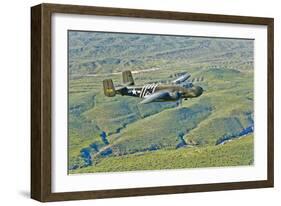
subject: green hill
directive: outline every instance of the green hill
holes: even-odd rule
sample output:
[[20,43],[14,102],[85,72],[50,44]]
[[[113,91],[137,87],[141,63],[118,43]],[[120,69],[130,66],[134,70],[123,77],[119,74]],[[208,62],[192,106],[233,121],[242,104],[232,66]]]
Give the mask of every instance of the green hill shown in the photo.
[[108,172],[121,171],[150,170],[190,168],[211,167],[220,167],[239,166],[243,165],[245,166],[252,165],[254,161],[253,158],[253,136],[249,136],[242,139],[236,140],[226,144],[225,145],[201,147],[188,147],[177,150],[164,150],[149,152],[138,153],[134,155],[126,155],[118,157],[110,157],[103,160],[95,165],[71,171],[71,174],[78,173]]
[[239,70],[247,70],[253,66],[253,40],[238,40],[218,38],[205,38],[199,37],[151,35],[110,33],[98,32],[75,32],[73,31],[69,33],[69,72],[71,76],[80,76],[86,74],[92,74],[107,73],[129,69],[133,70],[142,68],[153,67],[183,63],[195,63],[201,65],[205,64],[220,65],[226,65],[239,67]]

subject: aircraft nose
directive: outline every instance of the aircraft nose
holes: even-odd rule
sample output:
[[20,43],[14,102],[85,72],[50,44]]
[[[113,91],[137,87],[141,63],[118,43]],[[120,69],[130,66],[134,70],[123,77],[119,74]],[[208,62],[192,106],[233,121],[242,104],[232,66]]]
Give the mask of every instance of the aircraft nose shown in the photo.
[[202,95],[203,91],[203,88],[199,86],[196,86],[195,89],[195,94],[197,97],[201,95]]

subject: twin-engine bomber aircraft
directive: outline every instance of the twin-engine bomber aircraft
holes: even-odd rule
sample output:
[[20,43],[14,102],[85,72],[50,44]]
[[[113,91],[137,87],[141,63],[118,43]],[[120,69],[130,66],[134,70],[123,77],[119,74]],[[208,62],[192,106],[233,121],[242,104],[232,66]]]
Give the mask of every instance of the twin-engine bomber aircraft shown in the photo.
[[114,97],[116,94],[124,96],[124,95],[129,96],[142,98],[145,99],[141,101],[140,104],[145,104],[153,102],[181,101],[184,99],[199,97],[203,92],[203,88],[199,86],[195,86],[190,82],[185,82],[191,75],[186,73],[181,76],[173,81],[169,84],[154,83],[141,86],[136,86],[132,75],[131,71],[122,71],[123,82],[123,86],[115,88],[112,79],[107,79],[103,80],[104,94],[109,97]]

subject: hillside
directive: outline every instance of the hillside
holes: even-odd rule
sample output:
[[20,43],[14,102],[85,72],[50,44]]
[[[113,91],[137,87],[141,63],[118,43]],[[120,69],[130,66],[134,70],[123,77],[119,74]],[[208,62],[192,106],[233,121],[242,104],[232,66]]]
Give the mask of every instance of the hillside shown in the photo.
[[95,166],[91,166],[71,171],[71,174],[78,173],[104,172],[121,171],[144,170],[151,170],[152,167],[156,170],[165,169],[200,168],[201,167],[221,167],[253,164],[253,137],[249,136],[245,138],[237,140],[225,145],[217,146],[209,146],[201,148],[184,148],[177,150],[164,150],[152,152],[145,152],[132,155],[128,155],[117,157],[110,157],[103,160]]
[[69,31],[69,72],[71,76],[79,76],[87,74],[92,74],[109,73],[128,69],[132,70],[139,69],[143,69],[151,67],[163,67],[168,68],[169,65],[191,64],[204,65],[229,66],[239,70],[247,70],[253,67],[253,47],[252,40],[239,40],[215,38],[207,38],[176,36],[162,36],[125,34],[96,32],[73,32]]

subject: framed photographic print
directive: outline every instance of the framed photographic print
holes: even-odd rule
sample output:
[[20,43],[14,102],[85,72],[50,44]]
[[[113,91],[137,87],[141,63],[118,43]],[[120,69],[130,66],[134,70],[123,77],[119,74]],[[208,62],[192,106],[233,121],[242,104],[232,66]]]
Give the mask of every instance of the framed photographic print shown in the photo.
[[268,18],[160,11],[51,4],[41,4],[31,8],[31,175],[31,197],[42,202],[53,201],[164,194],[257,188],[273,187],[273,156],[274,152],[273,133],[273,18]]

